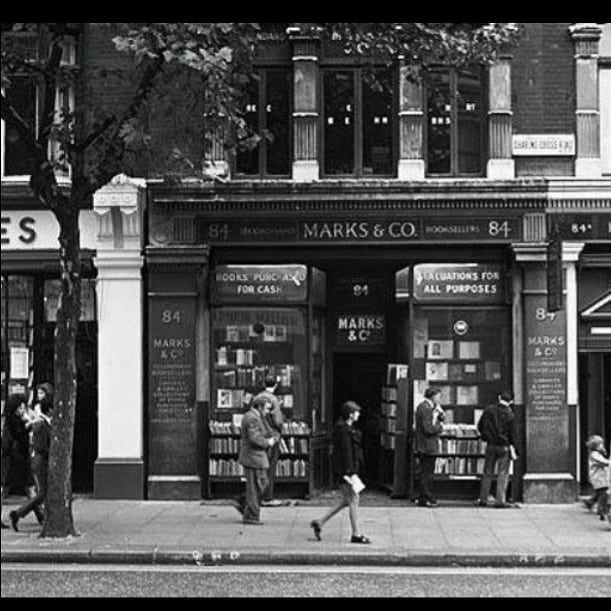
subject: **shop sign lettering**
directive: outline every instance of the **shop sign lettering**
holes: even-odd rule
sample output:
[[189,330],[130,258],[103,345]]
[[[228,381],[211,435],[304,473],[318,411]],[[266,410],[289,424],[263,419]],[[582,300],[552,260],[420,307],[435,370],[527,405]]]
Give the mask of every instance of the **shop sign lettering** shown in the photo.
[[274,301],[291,302],[303,302],[307,300],[308,290],[307,266],[294,265],[296,266],[220,266],[215,269],[213,275],[213,291],[217,301],[258,302]]
[[1,242],[2,246],[13,246],[16,242],[25,245],[31,245],[35,242],[37,237],[36,224],[36,220],[28,216],[16,219],[15,217],[1,216]]
[[262,242],[272,244],[296,243],[309,244],[332,244],[373,243],[384,244],[407,243],[417,241],[442,242],[453,241],[516,241],[522,238],[522,224],[520,218],[426,218],[410,215],[409,217],[365,219],[354,219],[304,220],[236,221],[232,220],[209,222],[204,219],[200,221],[200,234],[204,242],[210,244],[238,244]]
[[513,135],[513,156],[575,156],[575,136],[572,134],[539,134],[537,135]]
[[429,265],[417,265],[414,269],[414,299],[421,302],[432,301],[451,301],[455,303],[503,303],[505,299],[505,272],[500,266],[488,265],[445,265],[431,264]]
[[341,345],[357,345],[384,344],[386,340],[386,317],[381,314],[342,314],[337,316],[336,326],[337,338],[337,343]]

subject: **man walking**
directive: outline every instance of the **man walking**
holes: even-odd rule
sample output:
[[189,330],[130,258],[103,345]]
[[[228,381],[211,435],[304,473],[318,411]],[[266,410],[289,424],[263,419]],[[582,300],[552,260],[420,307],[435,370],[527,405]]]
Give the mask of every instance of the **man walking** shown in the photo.
[[506,494],[509,476],[509,468],[515,452],[514,414],[511,406],[513,402],[512,394],[506,390],[498,396],[497,403],[487,407],[477,425],[482,438],[486,443],[484,473],[482,479],[479,499],[475,504],[484,508],[487,504],[492,480],[495,474],[495,466],[498,470],[495,508],[511,508],[517,505],[506,502]]
[[[264,381],[265,389],[254,398],[260,397],[271,402],[271,408],[266,416],[266,422],[279,441],[281,436],[284,419],[279,399],[275,393],[279,384],[274,376],[267,376]],[[281,501],[273,499],[274,483],[280,451],[279,444],[275,444],[268,449],[268,456],[270,464],[268,472],[268,486],[263,492],[261,505],[265,507],[274,507],[282,505]]]
[[277,443],[277,438],[272,435],[265,421],[266,415],[271,408],[271,402],[267,399],[259,396],[254,398],[249,410],[242,419],[241,434],[241,445],[239,457],[239,462],[243,465],[246,482],[245,500],[239,504],[238,510],[243,514],[243,523],[253,525],[262,524],[260,517],[261,496],[267,485],[267,472],[269,468],[269,460],[266,450]]
[[418,406],[416,410],[416,420],[415,451],[418,458],[420,472],[418,505],[422,507],[436,507],[438,504],[432,493],[432,488],[436,459],[439,452],[439,436],[442,432],[445,415],[439,401],[442,392],[436,388],[428,388],[424,394],[425,399]]

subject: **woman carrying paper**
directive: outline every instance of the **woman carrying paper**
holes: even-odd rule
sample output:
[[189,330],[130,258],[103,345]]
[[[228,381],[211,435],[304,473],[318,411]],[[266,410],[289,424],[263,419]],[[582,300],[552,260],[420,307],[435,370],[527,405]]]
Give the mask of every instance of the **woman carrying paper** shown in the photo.
[[321,519],[312,521],[310,525],[316,537],[320,542],[322,529],[326,522],[348,506],[352,532],[351,543],[364,544],[371,543],[370,539],[361,533],[358,523],[357,511],[359,503],[359,493],[365,488],[358,474],[362,464],[362,456],[361,441],[357,432],[353,426],[360,416],[361,408],[358,404],[352,401],[348,401],[341,406],[341,417],[337,422],[334,428],[333,441],[333,463],[336,479],[339,483],[339,489],[341,496],[340,502]]

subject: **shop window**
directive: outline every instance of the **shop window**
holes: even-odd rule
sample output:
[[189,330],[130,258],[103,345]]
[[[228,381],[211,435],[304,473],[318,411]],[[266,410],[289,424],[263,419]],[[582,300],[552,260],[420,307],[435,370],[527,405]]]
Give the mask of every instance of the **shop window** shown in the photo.
[[483,157],[485,129],[485,119],[482,71],[479,67],[470,70],[433,69],[428,72],[426,81],[427,101],[427,167],[429,175],[452,176],[481,175],[483,171]]
[[413,276],[414,317],[412,323],[412,347],[414,391],[414,406],[421,401],[428,386],[437,386],[442,392],[442,402],[447,413],[447,423],[475,425],[484,409],[504,389],[512,389],[511,364],[512,340],[509,308],[506,304],[506,271],[499,265],[454,265],[432,264],[415,266]]
[[290,71],[286,69],[267,69],[259,71],[256,80],[251,81],[244,108],[244,117],[247,127],[245,138],[258,134],[261,138],[259,144],[253,148],[239,150],[236,157],[236,174],[254,177],[275,176],[290,176],[291,161],[290,146],[290,108],[291,88]]
[[34,336],[34,283],[32,277],[22,276],[1,276],[1,354],[2,398],[13,392],[25,393],[31,381],[31,374],[33,362]]
[[[10,76],[10,86],[3,91],[8,101],[18,109],[22,117],[37,135],[40,128],[40,103],[41,83],[32,73]],[[17,132],[2,120],[2,177],[12,179],[27,177],[31,172],[33,158]],[[74,85],[67,81],[63,83],[58,83],[55,101],[55,123],[62,121],[75,110]],[[17,44],[20,49],[20,55],[33,63],[37,61],[40,51],[37,37],[33,35],[18,35]],[[60,146],[56,143],[49,143],[49,156],[59,164],[56,170],[58,177],[69,177],[69,169],[65,159],[61,158]],[[75,41],[71,36],[65,39],[62,61],[62,66],[74,66],[76,62],[76,48]]]
[[324,108],[324,173],[328,176],[391,176],[394,171],[394,160],[392,75],[390,71],[377,71],[374,76],[360,69],[328,69],[324,71],[323,82]]

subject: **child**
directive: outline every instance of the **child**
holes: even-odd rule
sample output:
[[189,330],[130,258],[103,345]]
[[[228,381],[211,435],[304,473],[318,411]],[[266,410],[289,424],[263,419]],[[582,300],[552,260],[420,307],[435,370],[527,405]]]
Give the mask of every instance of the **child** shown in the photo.
[[605,520],[605,516],[608,511],[608,501],[609,478],[610,462],[605,450],[604,441],[599,435],[592,435],[585,444],[588,450],[589,472],[589,480],[594,490],[593,496],[585,501],[586,507],[590,510],[597,504],[597,512],[601,520]]

